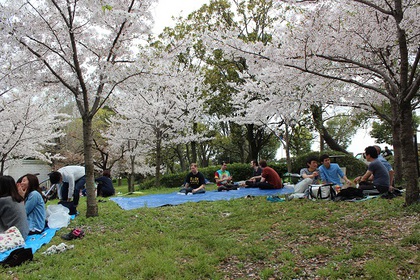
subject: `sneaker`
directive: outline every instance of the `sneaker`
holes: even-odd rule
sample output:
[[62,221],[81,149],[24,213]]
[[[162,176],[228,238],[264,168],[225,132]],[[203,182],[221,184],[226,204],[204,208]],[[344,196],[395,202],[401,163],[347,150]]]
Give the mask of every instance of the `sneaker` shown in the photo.
[[268,196],[267,199],[268,201],[273,202],[281,202],[286,200],[283,198],[278,197],[280,196]]
[[292,194],[287,194],[285,197],[286,201],[290,201],[294,199],[294,195]]

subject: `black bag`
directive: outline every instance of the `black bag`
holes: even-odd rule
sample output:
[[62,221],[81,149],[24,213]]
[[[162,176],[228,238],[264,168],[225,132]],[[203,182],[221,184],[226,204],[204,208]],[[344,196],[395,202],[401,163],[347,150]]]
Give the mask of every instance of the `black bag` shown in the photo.
[[58,204],[60,204],[64,206],[70,210],[69,213],[69,215],[75,215],[77,214],[77,210],[75,206],[73,201],[59,201]]
[[343,189],[338,193],[336,199],[335,197],[335,201],[347,200],[356,199],[361,199],[365,197],[363,190],[356,188],[352,187],[348,187],[348,188]]
[[26,261],[34,259],[33,258],[32,248],[19,248],[14,250],[13,250],[7,258],[3,261],[0,263],[4,266],[14,267],[19,265]]
[[309,198],[316,199],[323,199],[332,200],[335,198],[336,194],[336,193],[333,187],[333,184],[325,184],[321,185],[310,185],[309,188]]

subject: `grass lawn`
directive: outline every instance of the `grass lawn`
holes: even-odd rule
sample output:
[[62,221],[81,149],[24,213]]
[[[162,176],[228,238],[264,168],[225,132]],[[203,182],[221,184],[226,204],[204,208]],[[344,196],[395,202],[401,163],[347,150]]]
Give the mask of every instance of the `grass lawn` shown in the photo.
[[[99,203],[99,217],[85,218],[86,203],[83,197],[78,210],[82,213],[66,228],[61,229],[49,244],[45,245],[35,253],[33,261],[14,268],[0,268],[0,279],[297,279],[420,279],[420,205],[404,208],[402,197],[391,200],[377,199],[357,203],[296,200],[274,203],[266,201],[266,197],[257,197],[250,199],[243,198],[227,201],[190,203],[158,208],[143,208],[127,211],[123,210],[114,202]],[[57,245],[62,242],[74,245],[74,249],[58,254],[46,256],[42,254],[50,245]],[[64,241],[59,236],[78,226],[86,231],[86,236],[80,240]],[[176,191],[176,189],[144,191],[144,194]]]

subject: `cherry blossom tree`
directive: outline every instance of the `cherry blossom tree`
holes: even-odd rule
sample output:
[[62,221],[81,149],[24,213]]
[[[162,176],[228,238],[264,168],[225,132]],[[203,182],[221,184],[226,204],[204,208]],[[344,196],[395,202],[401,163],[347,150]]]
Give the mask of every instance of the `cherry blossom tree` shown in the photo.
[[[289,45],[284,48],[290,60],[284,65],[319,78],[348,85],[360,91],[350,97],[363,97],[368,104],[381,104],[376,100],[387,98],[392,109],[393,139],[395,152],[396,172],[401,174],[407,186],[406,204],[411,204],[418,200],[419,195],[418,180],[415,155],[417,150],[413,142],[413,111],[420,84],[420,78],[418,67],[420,56],[419,40],[420,32],[420,25],[418,18],[420,7],[418,1],[369,1],[356,0],[352,1],[320,1],[316,4],[295,6],[304,10],[298,23],[293,25],[285,34],[284,43],[287,37]],[[343,92],[337,85],[335,92]]]
[[49,153],[54,145],[54,140],[62,134],[61,127],[67,124],[67,115],[57,113],[57,105],[53,99],[49,98],[47,92],[33,92],[33,85],[36,84],[36,76],[30,75],[33,70],[30,63],[22,58],[19,54],[19,48],[11,45],[4,42],[0,47],[0,118],[2,121],[2,128],[0,132],[0,174],[3,174],[4,170],[13,160],[18,159],[34,158],[49,162],[53,159],[60,156]]
[[[194,123],[203,121],[203,104],[206,98],[200,98],[202,87],[202,78],[194,67],[187,67],[185,63],[180,62],[179,55],[185,51],[181,45],[171,48],[164,51],[155,50],[148,54],[153,71],[138,78],[131,83],[126,83],[123,90],[114,99],[114,107],[119,116],[113,119],[114,127],[113,137],[109,138],[116,146],[125,146],[125,143],[131,143],[131,148],[129,152],[131,165],[131,175],[134,171],[134,156],[139,154],[150,159],[142,163],[149,171],[151,166],[155,168],[154,174],[156,186],[159,186],[163,164],[162,153],[166,147],[172,144],[186,143],[191,141],[200,142],[207,140],[199,134],[193,132]],[[139,83],[143,87],[138,87]]]
[[8,165],[7,162],[13,159],[37,158],[49,162],[53,155],[48,153],[48,148],[54,145],[54,138],[61,136],[60,127],[66,123],[63,115],[61,118],[54,110],[56,110],[46,100],[40,97],[35,98],[29,91],[19,92],[12,90],[0,97],[0,117],[2,121],[2,128],[0,134],[0,174],[3,174],[4,168]]
[[92,154],[92,120],[97,111],[102,107],[121,84],[147,70],[147,66],[140,63],[133,67],[133,63],[135,59],[134,47],[140,43],[143,36],[148,34],[153,23],[153,19],[149,10],[155,0],[112,0],[105,2],[99,0],[85,1],[33,0],[7,0],[2,2],[3,21],[1,21],[2,41],[14,46],[19,46],[22,51],[20,55],[32,61],[38,70],[37,75],[44,86],[62,94],[70,95],[74,98],[83,121],[83,133],[84,153],[87,181],[87,217],[97,216],[98,212],[94,188],[94,168]]
[[[393,135],[396,162],[395,171],[401,174],[407,186],[406,204],[411,204],[417,201],[419,196],[418,179],[415,155],[417,151],[413,143],[413,112],[420,85],[418,66],[420,59],[420,49],[418,43],[420,32],[420,23],[418,19],[420,8],[418,1],[341,0],[318,1],[273,1],[275,9],[270,12],[280,15],[277,22],[267,33],[271,36],[271,40],[265,44],[261,42],[246,42],[237,35],[243,31],[238,29],[224,30],[223,34],[208,30],[205,35],[206,44],[244,58],[254,62],[249,71],[254,79],[265,85],[268,90],[259,92],[268,97],[278,90],[289,93],[282,99],[289,99],[288,102],[282,102],[285,115],[292,114],[291,108],[307,107],[316,104],[366,104],[373,109],[387,99],[392,109]],[[299,99],[294,93],[303,87],[308,88]],[[247,93],[247,87],[255,85],[248,83],[242,92]]]

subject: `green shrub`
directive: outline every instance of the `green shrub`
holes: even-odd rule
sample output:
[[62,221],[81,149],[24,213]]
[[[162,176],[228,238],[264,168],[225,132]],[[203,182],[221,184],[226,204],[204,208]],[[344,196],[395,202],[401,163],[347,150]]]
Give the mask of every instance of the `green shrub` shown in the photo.
[[[346,174],[350,179],[358,176],[364,174],[367,168],[364,163],[350,155],[338,152],[330,152],[329,155],[331,156],[332,162],[337,162],[342,167],[346,167]],[[249,164],[237,163],[228,164],[228,170],[233,177],[234,181],[241,181],[251,177],[252,175],[252,171]],[[160,187],[173,188],[179,188],[184,182],[185,178],[190,171],[185,171],[180,173],[163,175],[160,182]],[[319,159],[320,155],[325,152],[311,152],[292,159],[292,173],[300,173],[300,169],[306,167],[306,161],[309,156],[314,156]],[[285,174],[287,173],[287,164],[283,161],[278,162],[268,162],[268,166],[272,167],[282,178],[285,178]],[[214,172],[220,169],[220,165],[215,166],[211,166],[204,168],[199,167],[199,171],[204,174],[205,178],[211,182],[215,182],[214,177]],[[155,186],[154,177],[150,177],[140,182],[140,189],[149,189]]]
[[[240,181],[248,179],[252,176],[252,170],[249,164],[237,163],[232,164],[228,164],[228,170],[232,176],[234,181]],[[160,181],[160,186],[168,188],[179,188],[183,184],[185,179],[187,175],[190,171],[185,171],[180,173],[163,175]],[[214,176],[215,172],[220,169],[220,165],[216,166],[212,166],[204,168],[199,168],[199,171],[211,182],[215,183]],[[281,176],[287,172],[287,166],[283,163],[268,163],[268,165],[274,169]],[[155,181],[154,176],[146,179],[140,183],[140,189],[149,189],[154,187]]]

